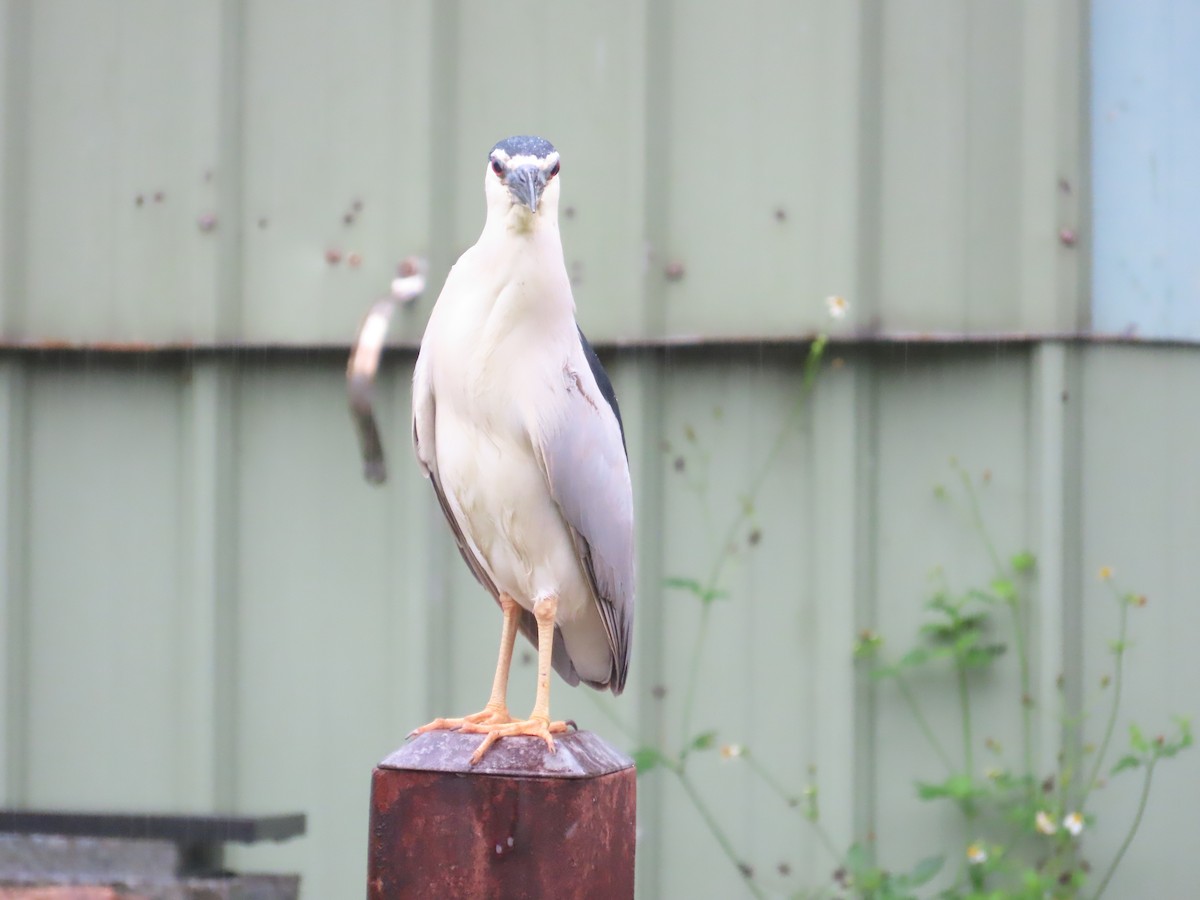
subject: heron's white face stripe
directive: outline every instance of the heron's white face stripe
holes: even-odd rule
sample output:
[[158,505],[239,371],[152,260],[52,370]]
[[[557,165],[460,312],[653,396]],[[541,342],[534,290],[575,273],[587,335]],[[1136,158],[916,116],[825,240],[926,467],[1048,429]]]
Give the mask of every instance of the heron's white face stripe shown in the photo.
[[543,158],[528,154],[519,154],[511,157],[503,148],[496,148],[492,153],[490,158],[499,161],[507,171],[527,164],[536,166],[544,172],[550,171],[559,160],[559,154],[556,150]]

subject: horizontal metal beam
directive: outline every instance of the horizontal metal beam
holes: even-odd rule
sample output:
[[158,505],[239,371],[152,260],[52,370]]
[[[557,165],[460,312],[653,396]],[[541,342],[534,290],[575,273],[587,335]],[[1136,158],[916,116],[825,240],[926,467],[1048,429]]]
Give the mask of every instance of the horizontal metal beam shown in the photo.
[[[0,339],[0,358],[39,356],[148,357],[193,357],[197,358],[330,355],[349,357],[351,342],[298,343],[248,342],[134,342]],[[1028,345],[1053,342],[1075,345],[1104,345],[1200,347],[1200,340],[1185,338],[1141,338],[1135,335],[1057,331],[1053,332],[1003,332],[981,333],[949,332],[857,332],[828,335],[829,345],[847,348],[881,346],[933,345],[937,346]],[[725,336],[679,335],[657,338],[617,338],[592,342],[599,351],[636,350],[775,348],[806,347],[817,336],[814,332],[779,336]],[[384,353],[416,353],[417,344],[394,343],[386,346]]]

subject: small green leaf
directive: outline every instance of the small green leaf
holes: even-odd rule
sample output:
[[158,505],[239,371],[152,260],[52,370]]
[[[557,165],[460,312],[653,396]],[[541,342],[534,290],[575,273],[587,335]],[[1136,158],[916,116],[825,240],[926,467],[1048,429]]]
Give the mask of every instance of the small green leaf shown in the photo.
[[1115,775],[1121,771],[1139,768],[1142,764],[1140,759],[1133,755],[1126,755],[1121,758],[1114,766],[1110,772],[1110,775]]
[[859,637],[855,644],[853,652],[855,659],[860,660],[870,659],[876,656],[883,642],[883,638],[879,635],[869,630],[860,633]]
[[717,735],[717,730],[710,730],[696,736],[690,743],[690,748],[697,750],[706,750],[711,748],[715,743]]
[[899,669],[912,668],[922,665],[928,661],[930,657],[930,651],[924,648],[917,647],[911,650],[897,663],[896,668]]
[[917,794],[919,799],[926,800],[938,799],[950,796],[948,789],[944,784],[934,784],[919,782],[917,784]]
[[1016,596],[1016,590],[1014,585],[1009,579],[996,579],[991,582],[990,586],[993,593],[1002,600],[1006,602],[1011,602]]
[[857,877],[866,871],[870,866],[870,861],[866,850],[862,844],[856,842],[848,849],[844,862],[845,868]]
[[980,668],[992,664],[994,660],[1006,652],[1006,645],[1000,644],[991,644],[972,648],[960,654],[960,663],[967,668]]
[[663,762],[663,758],[660,752],[654,748],[650,747],[640,747],[633,751],[633,758],[637,772],[640,775],[653,770]]
[[1180,737],[1178,744],[1181,749],[1192,746],[1193,742],[1193,737],[1190,717],[1177,715],[1172,717],[1176,723],[1180,731]]
[[920,861],[906,879],[908,884],[913,887],[919,887],[931,881],[939,872],[944,864],[945,859],[944,855],[934,857],[928,857]]
[[678,577],[669,577],[664,580],[664,587],[671,589],[683,590],[698,597],[703,597],[704,589],[698,581],[693,579]]
[[1036,559],[1034,555],[1028,551],[1024,551],[1013,556],[1009,562],[1013,570],[1020,573],[1031,571],[1036,566]]
[[962,656],[973,650],[980,641],[982,637],[981,632],[974,630],[970,630],[963,633],[955,640],[953,649],[956,656]]
[[1130,724],[1129,728],[1130,736],[1130,746],[1139,753],[1146,753],[1149,749],[1149,744],[1144,737],[1139,727],[1135,724]]
[[958,799],[963,799],[969,797],[978,792],[969,776],[965,774],[956,774],[949,779],[946,783],[950,791],[950,795]]
[[956,800],[964,800],[984,794],[986,790],[977,787],[968,775],[960,773],[952,776],[942,783],[934,784],[917,782],[917,794],[920,799],[925,800],[944,798],[950,798]]

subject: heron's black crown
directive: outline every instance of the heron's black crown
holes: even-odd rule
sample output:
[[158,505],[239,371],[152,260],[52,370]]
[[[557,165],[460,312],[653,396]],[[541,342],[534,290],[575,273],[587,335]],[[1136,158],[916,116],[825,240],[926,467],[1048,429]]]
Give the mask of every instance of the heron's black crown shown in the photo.
[[550,154],[555,152],[555,147],[548,141],[538,136],[518,135],[506,138],[498,142],[489,153],[493,152],[497,149],[502,149],[510,158],[523,155],[544,159]]

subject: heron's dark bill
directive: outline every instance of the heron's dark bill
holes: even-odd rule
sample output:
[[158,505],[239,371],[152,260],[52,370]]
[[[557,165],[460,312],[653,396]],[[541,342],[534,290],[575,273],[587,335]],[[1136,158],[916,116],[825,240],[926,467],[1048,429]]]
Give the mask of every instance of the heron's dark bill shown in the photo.
[[506,183],[513,198],[528,208],[531,212],[536,213],[541,196],[546,184],[546,178],[544,173],[537,165],[527,164],[518,167],[509,172],[506,179]]

